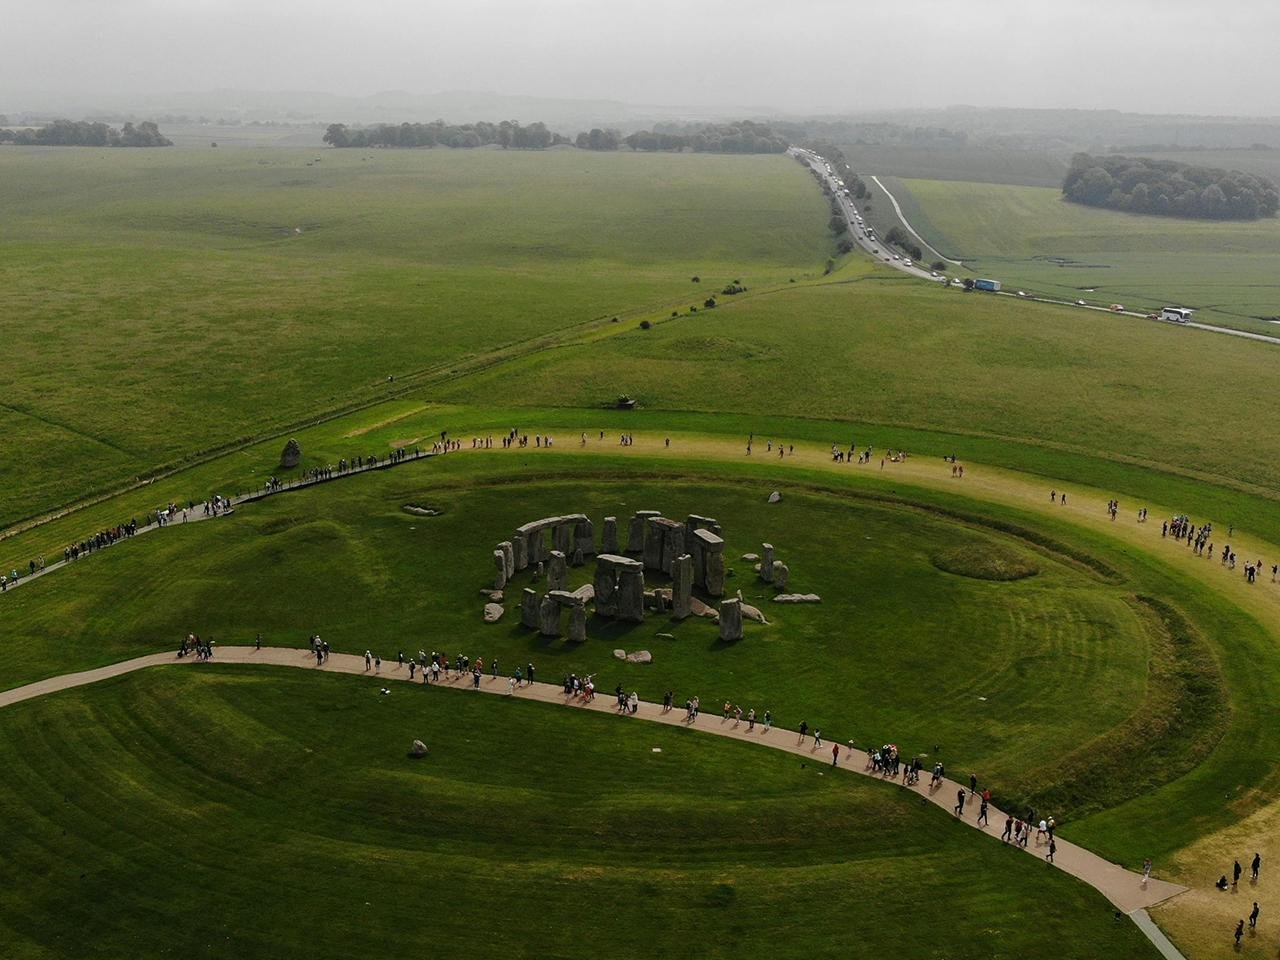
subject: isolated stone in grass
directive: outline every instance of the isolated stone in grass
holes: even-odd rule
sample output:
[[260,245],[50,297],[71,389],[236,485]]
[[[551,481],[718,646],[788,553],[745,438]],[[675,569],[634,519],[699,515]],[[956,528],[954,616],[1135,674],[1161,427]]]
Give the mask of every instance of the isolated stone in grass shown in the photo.
[[281,455],[280,466],[285,469],[291,469],[295,468],[299,465],[301,458],[301,451],[299,443],[296,439],[291,438],[287,442],[284,447]]
[[485,605],[483,611],[483,618],[485,623],[494,623],[501,619],[506,609],[499,603],[490,602]]
[[418,739],[413,740],[409,753],[409,757],[416,759],[420,759],[428,755],[429,751],[425,743]]

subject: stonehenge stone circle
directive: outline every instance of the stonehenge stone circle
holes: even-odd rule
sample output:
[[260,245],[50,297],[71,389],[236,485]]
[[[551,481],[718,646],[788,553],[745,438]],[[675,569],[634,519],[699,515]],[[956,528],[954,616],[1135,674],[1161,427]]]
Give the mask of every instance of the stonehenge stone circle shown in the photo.
[[719,608],[719,634],[722,642],[735,642],[741,640],[743,636],[743,624],[741,602],[735,598],[731,598],[722,601]]
[[780,589],[786,589],[789,581],[789,568],[785,563],[776,560],[773,562],[772,577],[772,583]]
[[538,630],[544,637],[558,637],[560,633],[560,606],[549,594],[542,598],[538,608]]
[[760,569],[759,575],[761,580],[767,583],[773,583],[774,559],[774,549],[773,545],[769,543],[764,543],[761,548]]
[[602,617],[633,622],[644,622],[644,565],[636,560],[618,555],[601,553],[597,557],[597,566],[593,586],[596,613]]
[[585,604],[577,604],[570,608],[569,640],[578,643],[585,642],[587,636],[586,631],[586,624],[587,620]]
[[503,541],[497,545],[497,549],[503,553],[507,579],[510,579],[516,572],[515,564],[514,547],[512,541]]

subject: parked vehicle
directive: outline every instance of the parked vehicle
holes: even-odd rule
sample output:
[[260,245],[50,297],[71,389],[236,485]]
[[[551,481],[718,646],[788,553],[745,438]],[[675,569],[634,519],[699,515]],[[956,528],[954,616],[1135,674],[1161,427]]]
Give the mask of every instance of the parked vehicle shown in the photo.
[[1194,314],[1193,310],[1187,308],[1166,306],[1161,310],[1160,319],[1180,323],[1189,323]]

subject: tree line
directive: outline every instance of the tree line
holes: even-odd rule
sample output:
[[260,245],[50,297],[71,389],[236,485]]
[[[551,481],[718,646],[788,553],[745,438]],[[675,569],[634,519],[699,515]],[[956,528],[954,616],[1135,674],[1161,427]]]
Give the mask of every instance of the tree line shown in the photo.
[[1175,161],[1111,155],[1096,157],[1086,153],[1074,155],[1061,189],[1066,199],[1080,204],[1141,213],[1216,220],[1252,220],[1275,215],[1280,208],[1280,193],[1270,180],[1239,171],[1197,166]]
[[616,131],[594,130],[578,135],[574,144],[583,149],[615,150],[625,146],[635,151],[648,152],[678,152],[687,151],[705,153],[758,154],[784,153],[790,145],[788,139],[765,124],[745,120],[739,122],[720,124],[709,123],[691,127],[687,126],[638,131],[623,137]]
[[151,121],[143,121],[136,126],[130,122],[124,123],[120,130],[101,122],[86,121],[55,120],[42,127],[13,130],[0,128],[0,143],[11,143],[21,145],[87,146],[108,147],[158,147],[171,146],[173,142],[161,134],[156,123]]
[[563,135],[551,131],[541,122],[522,125],[514,121],[480,122],[457,125],[438,120],[428,123],[383,124],[365,127],[349,128],[346,124],[334,123],[328,126],[322,141],[335,147],[435,147],[472,148],[489,145],[520,149],[541,149],[569,142]]

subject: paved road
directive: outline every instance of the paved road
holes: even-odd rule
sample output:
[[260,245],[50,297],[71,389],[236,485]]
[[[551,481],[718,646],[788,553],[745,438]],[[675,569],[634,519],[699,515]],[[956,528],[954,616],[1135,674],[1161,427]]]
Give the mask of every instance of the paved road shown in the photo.
[[956,266],[963,266],[963,262],[944,256],[934,247],[909,223],[896,198],[876,175],[871,175],[871,179],[883,192],[890,201],[899,220],[912,235],[919,241],[923,248],[933,253],[937,259],[943,260]]
[[[335,673],[363,675],[378,683],[409,680],[407,668],[384,660],[380,672],[369,671],[361,656],[335,653],[320,667],[309,650],[232,646],[216,648],[213,662],[201,662],[169,652],[140,657],[101,668],[51,678],[0,693],[0,708],[54,693],[156,666],[175,665],[205,669],[223,663],[294,667]],[[615,701],[606,694],[589,703],[565,695],[559,686],[543,683],[525,684],[514,691],[506,678],[482,677],[479,692],[506,695],[618,716],[619,722],[641,719],[753,743],[794,754],[829,767],[831,760],[831,743],[815,746],[813,739],[782,728],[767,729],[758,722],[752,730],[744,723],[705,713],[692,723],[685,723],[683,708],[665,710],[661,704],[641,702],[635,716],[618,715]],[[1054,866],[1096,888],[1118,909],[1129,915],[1185,892],[1185,887],[1158,879],[1147,879],[1059,837]],[[840,767],[844,773],[863,775],[888,782],[950,812],[961,784],[946,779],[931,790],[926,772],[918,786],[903,786],[898,779],[882,777],[870,771],[866,752],[840,747]],[[964,816],[954,817],[957,823],[982,832],[998,843],[1006,814],[993,806],[989,810],[990,827],[977,823],[978,803],[966,803]],[[470,676],[455,676],[431,687],[450,687],[461,692],[472,692]],[[1025,853],[1043,860],[1048,846],[1033,842]]]
[[792,154],[804,158],[831,188],[833,194],[838,200],[849,227],[849,235],[860,248],[879,262],[909,275],[934,282],[942,282],[942,278],[932,276],[929,268],[916,265],[908,266],[903,259],[894,260],[892,252],[879,238],[872,239],[868,232],[870,228],[858,222],[858,214],[853,200],[844,196],[834,174],[827,171],[827,161],[819,155],[800,148],[792,148]]

